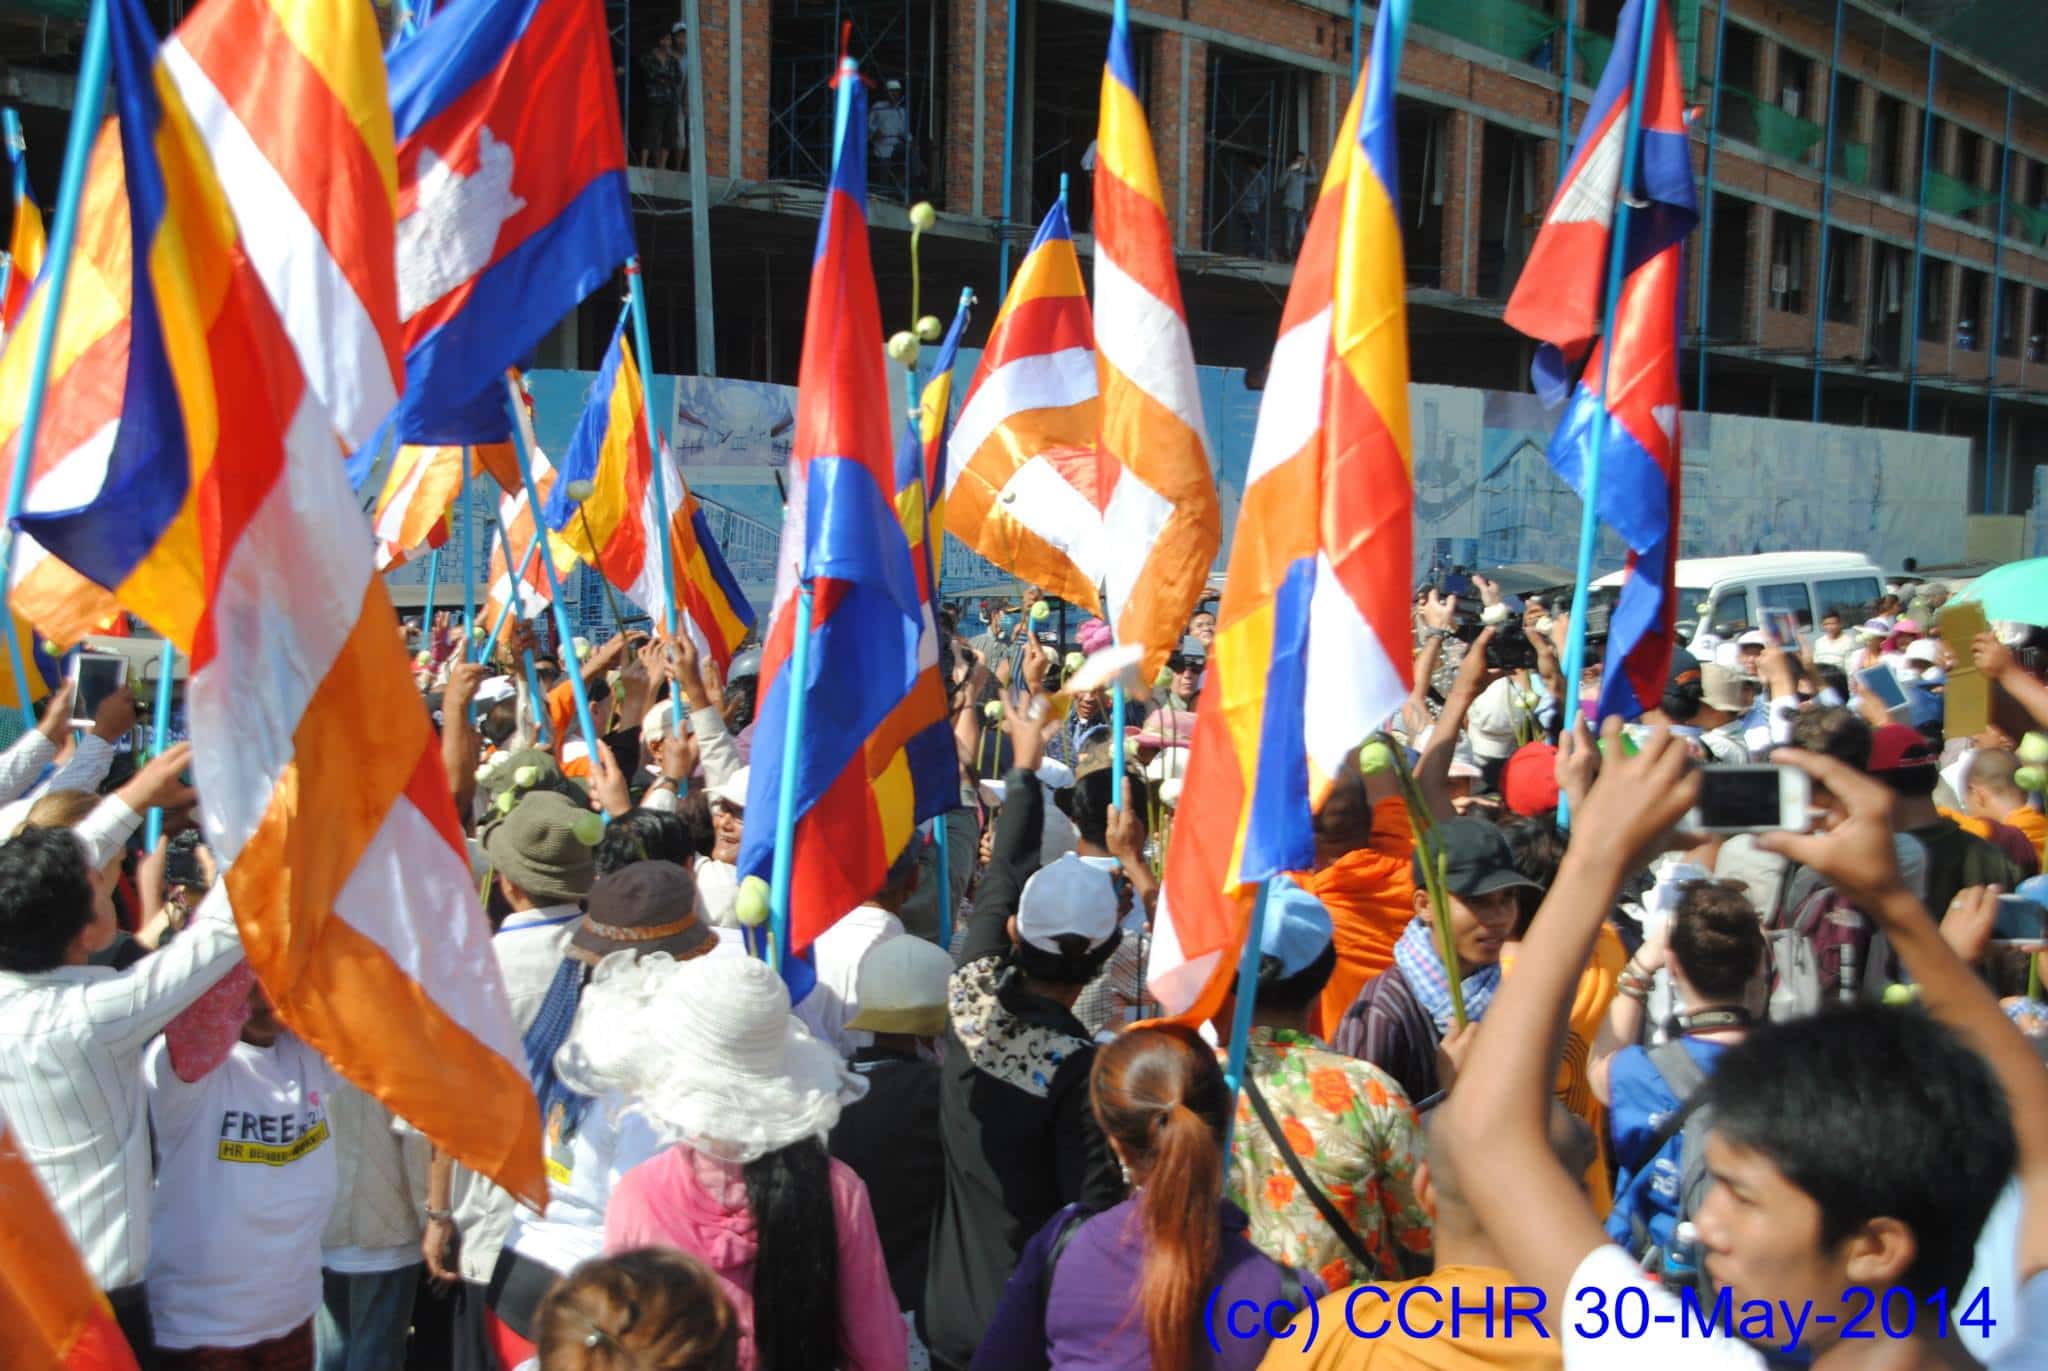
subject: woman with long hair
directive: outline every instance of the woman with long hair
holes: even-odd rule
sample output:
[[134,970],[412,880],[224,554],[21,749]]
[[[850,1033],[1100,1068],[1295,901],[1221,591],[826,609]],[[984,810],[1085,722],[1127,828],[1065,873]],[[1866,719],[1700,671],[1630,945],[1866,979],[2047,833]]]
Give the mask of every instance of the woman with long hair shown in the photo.
[[829,1157],[823,1142],[845,1104],[864,1095],[867,1083],[793,1018],[785,983],[763,962],[749,958],[706,957],[687,962],[643,961],[589,991],[578,1036],[585,1045],[566,1071],[576,1088],[624,1097],[626,1116],[642,1119],[670,1146],[629,1172],[612,1190],[604,1225],[607,1252],[665,1245],[698,1257],[715,1273],[739,1320],[741,1371],[901,1371],[907,1356],[907,1329],[898,1312],[866,1187],[851,1169]]
[[1280,1299],[1299,1309],[1326,1292],[1319,1278],[1273,1262],[1249,1243],[1245,1213],[1220,1199],[1232,1096],[1213,1051],[1192,1030],[1172,1025],[1128,1031],[1097,1051],[1089,1082],[1092,1110],[1135,1190],[1130,1199],[1091,1217],[1073,1205],[1061,1211],[1026,1247],[972,1364],[975,1371],[1061,1371],[1065,1368],[1122,1366],[1160,1371],[1253,1371],[1265,1355],[1269,1341],[1262,1328],[1250,1338],[1220,1337],[1215,1351],[1203,1330],[1204,1308],[1214,1290],[1222,1309],[1247,1299],[1262,1309]]

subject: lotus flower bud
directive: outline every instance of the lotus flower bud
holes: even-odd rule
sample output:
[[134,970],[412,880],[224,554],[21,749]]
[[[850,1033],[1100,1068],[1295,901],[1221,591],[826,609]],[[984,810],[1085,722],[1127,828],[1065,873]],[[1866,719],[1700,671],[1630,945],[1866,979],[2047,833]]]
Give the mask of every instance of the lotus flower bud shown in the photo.
[[741,924],[748,927],[758,927],[767,922],[770,914],[770,888],[767,882],[759,876],[748,876],[742,880],[737,892],[735,906],[735,915]]
[[1040,599],[1033,603],[1030,610],[1030,616],[1033,621],[1043,621],[1051,616],[1051,607],[1047,601]]
[[923,342],[935,342],[940,340],[943,335],[943,325],[936,316],[927,315],[920,318],[915,325],[915,333]]
[[1395,768],[1396,759],[1389,745],[1383,740],[1375,739],[1367,742],[1359,749],[1358,762],[1361,774],[1367,776],[1381,775]]
[[2040,732],[2028,732],[2017,747],[2017,755],[2022,764],[2034,766],[2048,764],[2048,735]]
[[1496,603],[1485,607],[1482,613],[1481,618],[1484,625],[1492,626],[1505,623],[1509,617],[1509,611],[1504,604]]
[[936,211],[929,202],[921,201],[909,207],[908,217],[912,226],[920,232],[930,231],[936,224]]
[[586,812],[579,815],[571,826],[571,835],[584,846],[594,848],[602,839],[604,832],[604,824],[601,816],[594,812]]
[[2029,792],[2041,792],[2048,789],[2048,769],[2041,766],[2025,766],[2017,769],[2014,774],[2014,782],[2021,790]]
[[985,704],[983,709],[984,717],[990,722],[999,722],[1003,716],[1004,711],[1002,702],[998,700],[990,700]]
[[566,487],[567,498],[574,503],[580,504],[588,500],[594,494],[594,483],[587,479],[577,479],[569,482]]
[[528,764],[518,767],[513,776],[513,784],[515,789],[524,790],[533,787],[538,781],[541,775],[540,768],[534,764]]
[[910,331],[902,331],[893,335],[887,342],[885,350],[890,359],[903,366],[910,367],[915,365],[919,356],[920,348],[917,338]]

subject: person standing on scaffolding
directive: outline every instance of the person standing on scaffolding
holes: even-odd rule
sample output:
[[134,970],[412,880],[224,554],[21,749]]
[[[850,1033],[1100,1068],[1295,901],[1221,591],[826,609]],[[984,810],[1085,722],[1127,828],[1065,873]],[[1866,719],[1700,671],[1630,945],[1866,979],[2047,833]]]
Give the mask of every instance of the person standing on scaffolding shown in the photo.
[[682,165],[682,135],[681,112],[687,75],[682,53],[687,44],[687,26],[679,20],[639,60],[645,100],[640,126],[639,159],[642,166],[667,169],[673,164],[679,170]]
[[882,98],[870,108],[868,119],[868,131],[872,160],[882,173],[880,179],[882,186],[896,191],[907,201],[909,186],[907,150],[910,142],[908,112],[903,102],[903,88],[900,81],[892,79],[885,82]]

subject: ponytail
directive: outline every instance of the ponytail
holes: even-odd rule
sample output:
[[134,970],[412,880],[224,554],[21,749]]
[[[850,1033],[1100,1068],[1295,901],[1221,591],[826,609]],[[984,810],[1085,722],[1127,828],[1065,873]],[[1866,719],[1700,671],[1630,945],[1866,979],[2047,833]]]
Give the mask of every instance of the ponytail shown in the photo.
[[1219,1212],[1223,1165],[1223,1140],[1231,1099],[1213,1052],[1192,1031],[1173,1025],[1129,1031],[1098,1051],[1091,1073],[1091,1100],[1098,1121],[1128,1161],[1140,1189],[1138,1212],[1147,1238],[1140,1282],[1140,1303],[1155,1371],[1191,1371],[1198,1345],[1204,1290],[1214,1272],[1221,1244]]

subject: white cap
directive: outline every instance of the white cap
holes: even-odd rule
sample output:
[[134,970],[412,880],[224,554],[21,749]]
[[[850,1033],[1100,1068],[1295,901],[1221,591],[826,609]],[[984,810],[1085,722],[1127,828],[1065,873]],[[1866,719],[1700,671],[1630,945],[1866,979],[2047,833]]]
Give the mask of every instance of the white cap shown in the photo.
[[510,677],[501,675],[488,678],[479,685],[474,697],[475,703],[482,709],[516,697],[516,688]]
[[945,1031],[953,958],[934,944],[914,935],[897,935],[873,944],[860,960],[856,980],[856,1012],[846,1025],[849,1029],[937,1036]]
[[885,82],[885,89],[892,91],[900,91],[902,88],[900,81],[894,79],[890,79]]
[[731,807],[744,809],[747,799],[751,766],[743,766],[721,785],[709,788],[709,798]]
[[[676,713],[676,703],[671,699],[664,699],[652,706],[644,717],[641,728],[643,742],[651,746],[658,744],[671,734]],[[683,732],[686,736],[694,732],[685,713],[684,717]]]
[[1070,853],[1041,868],[1024,884],[1017,915],[1017,934],[1021,940],[1049,953],[1059,954],[1058,939],[1064,936],[1081,936],[1093,951],[1114,934],[1118,924],[1118,899],[1109,872]]
[[1769,638],[1760,630],[1750,630],[1740,635],[1736,641],[1739,647],[1768,647],[1770,643]]
[[1904,652],[1906,660],[1932,665],[1939,665],[1939,646],[1933,639],[1919,638],[1907,645]]

